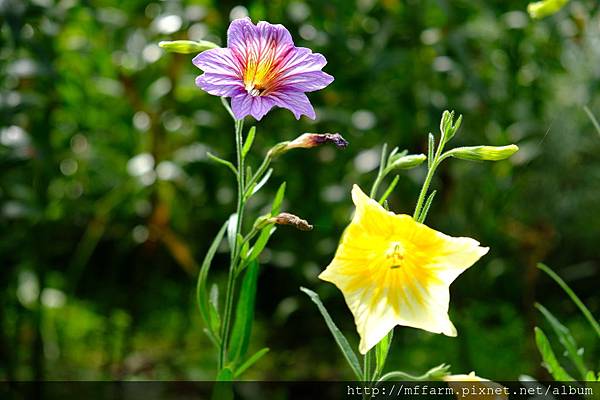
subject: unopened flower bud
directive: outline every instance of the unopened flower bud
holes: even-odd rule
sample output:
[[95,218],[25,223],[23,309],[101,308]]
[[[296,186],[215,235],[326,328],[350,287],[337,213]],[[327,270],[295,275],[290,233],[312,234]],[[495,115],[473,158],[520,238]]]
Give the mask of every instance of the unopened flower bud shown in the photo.
[[391,160],[390,164],[389,164],[388,168],[393,169],[408,169],[413,168],[419,165],[424,162],[428,158],[423,154],[412,154],[410,155],[401,156]]
[[170,52],[185,54],[199,53],[209,49],[218,48],[219,46],[212,42],[203,40],[199,41],[183,40],[179,40],[175,41],[160,41],[158,46]]
[[268,222],[279,225],[289,225],[293,226],[298,229],[304,231],[309,231],[313,229],[313,226],[309,224],[306,220],[302,219],[295,215],[288,213],[283,212],[274,217],[269,218]]
[[282,154],[292,149],[299,148],[311,148],[328,143],[332,143],[339,148],[343,148],[347,147],[348,143],[338,132],[333,134],[329,133],[320,134],[312,133],[304,133],[292,141],[283,142],[276,145],[269,151],[268,155],[273,158]]
[[544,0],[540,1],[534,2],[528,4],[527,10],[531,18],[536,19],[540,19],[552,15],[556,13],[563,7],[568,3],[568,0]]
[[519,150],[518,146],[513,144],[505,146],[483,146],[461,147],[450,150],[446,155],[465,160],[486,161],[497,161],[507,159]]

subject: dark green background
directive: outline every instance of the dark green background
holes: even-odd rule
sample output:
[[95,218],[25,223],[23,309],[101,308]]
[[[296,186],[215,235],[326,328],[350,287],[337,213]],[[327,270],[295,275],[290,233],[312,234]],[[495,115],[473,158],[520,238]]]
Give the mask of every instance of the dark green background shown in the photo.
[[[281,182],[288,181],[284,210],[304,217],[316,226],[310,233],[280,228],[263,256],[252,349],[268,346],[273,350],[243,377],[250,379],[343,379],[351,376],[315,306],[298,289],[303,285],[319,292],[335,320],[355,346],[358,337],[339,290],[315,278],[333,256],[339,236],[353,213],[349,191],[355,182],[367,190],[374,178],[378,152],[384,141],[415,153],[426,152],[427,132],[436,132],[443,109],[454,109],[465,118],[454,145],[519,144],[520,152],[508,161],[484,164],[449,159],[432,183],[439,192],[428,218],[429,225],[450,235],[474,237],[492,250],[452,285],[451,316],[460,334],[455,339],[407,328],[397,329],[389,367],[419,373],[441,362],[451,363],[454,374],[474,371],[492,379],[516,379],[521,373],[545,378],[533,340],[533,326],[548,327],[533,307],[535,299],[548,307],[574,332],[591,366],[597,369],[600,349],[592,331],[557,285],[534,268],[539,260],[553,267],[581,296],[594,314],[599,315],[600,137],[582,108],[586,105],[600,116],[600,19],[596,0],[574,0],[556,16],[533,22],[525,12],[527,1],[415,1],[388,0],[282,1],[251,1],[244,5],[254,21],[262,19],[286,25],[297,43],[324,54],[330,63],[323,69],[335,77],[332,86],[310,95],[319,119],[296,121],[290,112],[276,108],[260,122],[251,161],[256,164],[271,145],[306,132],[340,132],[351,144],[345,151],[329,147],[290,152],[278,160],[270,184],[251,202],[248,221],[260,214]],[[214,376],[215,354],[202,329],[194,301],[195,272],[213,236],[234,208],[235,183],[229,171],[207,160],[206,150],[234,159],[233,125],[217,99],[195,88],[192,56],[165,54],[156,46],[161,39],[209,39],[223,44],[234,1],[149,2],[145,1],[7,0],[0,3],[0,379],[209,379]],[[425,171],[423,167],[403,174],[389,204],[394,211],[411,214]],[[225,247],[214,260],[212,280],[223,284],[228,260]],[[141,153],[152,154],[156,169],[145,169]]]

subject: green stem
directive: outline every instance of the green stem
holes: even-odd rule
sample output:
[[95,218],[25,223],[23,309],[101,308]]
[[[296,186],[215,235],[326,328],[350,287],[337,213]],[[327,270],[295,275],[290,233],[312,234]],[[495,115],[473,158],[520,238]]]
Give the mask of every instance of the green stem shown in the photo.
[[365,354],[364,359],[363,376],[363,380],[366,385],[370,384],[371,379],[372,359],[372,351],[370,350]]
[[237,184],[238,188],[237,192],[237,205],[236,209],[237,219],[235,234],[236,241],[233,249],[230,249],[231,255],[225,301],[225,305],[221,335],[221,345],[218,362],[218,367],[219,371],[224,368],[227,357],[227,352],[234,298],[236,278],[236,265],[240,247],[240,243],[236,240],[241,231],[245,204],[244,164],[244,158],[242,153],[243,143],[243,120],[235,120],[235,132],[237,163]]
[[426,198],[428,190],[435,172],[440,162],[442,161],[441,156],[443,150],[444,144],[444,138],[442,134],[442,139],[440,142],[436,152],[434,158],[428,166],[428,171],[424,182],[420,192],[415,210],[412,218],[421,223],[424,221],[425,217],[420,215],[423,207],[424,202]]
[[377,177],[372,186],[369,197],[375,198],[378,188],[382,181],[385,177],[386,173],[385,169],[387,164],[386,160],[387,152],[387,143],[384,143],[382,148],[381,157],[378,173]]

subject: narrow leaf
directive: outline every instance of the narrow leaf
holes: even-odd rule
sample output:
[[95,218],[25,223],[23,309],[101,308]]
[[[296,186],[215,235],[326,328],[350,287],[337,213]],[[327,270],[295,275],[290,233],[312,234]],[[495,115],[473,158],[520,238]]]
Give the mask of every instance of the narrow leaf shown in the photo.
[[536,344],[543,360],[543,365],[553,377],[556,381],[575,381],[563,368],[558,362],[547,337],[541,329],[535,326],[535,336]]
[[542,305],[536,302],[535,306],[544,316],[551,326],[558,337],[560,342],[565,349],[569,357],[583,378],[587,372],[587,368],[584,363],[583,359],[577,350],[578,346],[569,329],[565,326],[548,310]]
[[[197,283],[196,298],[204,325],[211,330],[209,304],[206,282],[211,263],[214,256],[223,238],[226,229],[229,222],[225,222],[215,237],[204,259],[200,269]],[[218,330],[212,332],[216,338]]]
[[435,196],[437,192],[436,190],[433,190],[428,197],[425,203],[421,213],[418,219],[418,222],[423,223],[424,223],[425,220],[432,203]]
[[547,266],[541,263],[537,263],[537,267],[543,271],[553,279],[568,295],[571,299],[577,306],[593,328],[598,336],[600,337],[600,326],[593,316],[589,310],[568,285],[553,271]]
[[258,262],[252,261],[246,270],[241,287],[235,315],[235,320],[230,341],[229,358],[235,362],[242,359],[246,354],[252,329],[252,324],[254,316],[254,312],[259,266]]
[[317,293],[301,286],[300,290],[307,294],[310,298],[317,306],[334,338],[346,360],[359,381],[363,381],[363,374],[357,357],[351,348],[347,340],[342,333],[337,327],[331,318],[325,307],[322,303]]
[[251,148],[252,145],[254,140],[256,131],[256,127],[253,125],[250,129],[242,150],[242,155],[245,159],[245,157]]
[[399,175],[396,175],[384,193],[381,197],[379,201],[379,204],[383,204],[389,196],[396,186],[399,180]]
[[433,133],[429,133],[428,138],[428,169],[431,169],[432,165],[432,163],[434,160],[435,140]]
[[268,353],[270,349],[268,348],[263,348],[255,353],[241,364],[240,367],[238,367],[234,373],[234,377],[236,378],[242,374],[250,367],[256,363],[259,360],[267,353]]
[[238,215],[235,213],[230,216],[230,217],[228,221],[227,234],[229,247],[231,252],[234,253],[237,245],[236,241],[237,235],[237,231]]
[[254,245],[251,250],[248,260],[252,261],[256,259],[261,253],[267,244],[270,237],[275,232],[276,228],[275,226],[267,226],[261,230],[261,232]]
[[251,196],[258,192],[267,182],[271,176],[273,170],[274,169],[270,168],[259,182],[252,188],[251,192]]
[[284,198],[285,194],[286,186],[286,182],[283,182],[280,186],[274,198],[271,210],[271,215],[274,216],[278,214],[279,214],[282,202]]
[[376,346],[375,350],[376,358],[376,367],[375,374],[372,380],[377,380],[383,371],[389,352],[393,336],[393,328]]
[[229,169],[237,176],[237,171],[233,164],[232,163],[217,156],[209,152],[207,152],[207,156],[212,160],[222,165],[223,165]]

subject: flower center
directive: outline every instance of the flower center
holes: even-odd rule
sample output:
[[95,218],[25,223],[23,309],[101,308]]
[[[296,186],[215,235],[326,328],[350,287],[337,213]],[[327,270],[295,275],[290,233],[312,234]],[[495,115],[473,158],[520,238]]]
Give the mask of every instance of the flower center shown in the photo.
[[395,269],[401,267],[404,260],[404,256],[405,250],[404,246],[399,242],[392,242],[389,247],[385,254],[385,257],[389,264],[391,269]]
[[249,95],[256,97],[257,96],[261,96],[265,90],[265,89],[260,86],[262,85],[256,84],[253,82],[249,82],[245,84],[245,89]]

